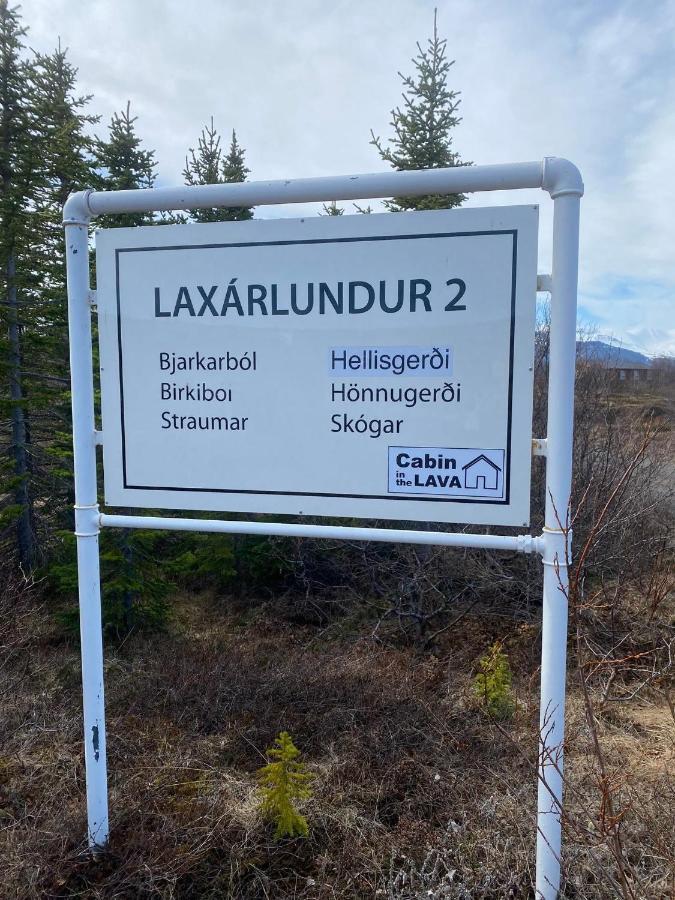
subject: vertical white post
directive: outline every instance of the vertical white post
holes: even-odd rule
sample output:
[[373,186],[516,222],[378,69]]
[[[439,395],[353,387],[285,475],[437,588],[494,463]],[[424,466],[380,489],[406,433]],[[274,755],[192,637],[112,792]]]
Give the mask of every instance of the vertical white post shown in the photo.
[[77,551],[83,695],[85,761],[89,847],[103,847],[108,839],[108,817],[102,635],[98,536],[100,527],[98,518],[90,296],[89,289],[88,216],[69,202],[64,213],[68,291],[70,357],[73,427],[75,496],[75,528]]
[[540,720],[536,880],[537,900],[555,900],[559,893],[560,875],[563,749],[568,608],[568,560],[570,547],[566,546],[566,528],[570,497],[572,465],[574,385],[576,350],[576,316],[580,190],[563,190],[551,193],[554,199],[552,294],[550,334],[547,443],[546,507],[543,540],[544,573]]

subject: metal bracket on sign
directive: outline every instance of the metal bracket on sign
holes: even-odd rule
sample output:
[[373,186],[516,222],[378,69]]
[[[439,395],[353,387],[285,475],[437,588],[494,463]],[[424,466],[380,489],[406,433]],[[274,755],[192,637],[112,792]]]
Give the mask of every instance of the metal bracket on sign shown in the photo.
[[534,438],[532,441],[532,456],[547,457],[547,438]]
[[545,273],[539,273],[537,276],[537,292],[548,293],[552,293],[553,284],[552,283],[552,275]]

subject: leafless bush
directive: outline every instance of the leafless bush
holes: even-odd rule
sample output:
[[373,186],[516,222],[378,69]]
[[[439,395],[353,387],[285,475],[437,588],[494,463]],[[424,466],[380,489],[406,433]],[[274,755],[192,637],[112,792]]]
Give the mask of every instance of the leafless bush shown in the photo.
[[[524,555],[441,548],[296,540],[288,545],[291,549],[289,564],[294,577],[287,593],[289,611],[296,620],[325,622],[364,609],[376,619],[375,634],[380,638],[410,641],[428,649],[464,614],[496,611],[519,618],[536,616],[540,607],[542,572],[538,559]],[[583,546],[609,491],[623,473],[640,445],[645,427],[655,434],[614,499],[613,515],[595,535],[585,561],[586,571],[608,583],[629,567],[632,577],[649,578],[668,544],[673,505],[672,483],[675,472],[669,443],[667,409],[658,417],[649,398],[617,396],[613,373],[580,353],[577,367],[572,508],[577,510],[574,526],[575,546]],[[545,437],[547,406],[548,323],[545,313],[538,328],[535,349],[534,436]],[[545,493],[545,464],[541,458],[533,459],[531,531],[537,534],[543,525]],[[404,527],[436,529],[446,528],[437,524],[401,523]],[[459,525],[458,530],[488,531]]]
[[[651,421],[640,431],[635,429],[618,454],[624,466],[622,473],[603,462],[601,488],[589,482],[570,524],[574,527],[577,519],[586,516],[589,523],[572,568],[568,592],[575,646],[575,661],[583,699],[595,800],[582,814],[567,818],[568,830],[592,848],[600,848],[613,861],[608,874],[623,900],[665,895],[669,878],[675,878],[675,854],[664,832],[655,822],[645,829],[645,809],[653,813],[653,807],[635,787],[634,761],[616,757],[606,730],[613,718],[612,705],[665,696],[675,726],[675,714],[668,690],[672,681],[675,632],[673,625],[673,590],[672,550],[662,521],[640,522],[646,512],[656,519],[654,503],[654,460],[651,451],[661,437]],[[652,783],[662,782],[658,769]]]
[[[566,743],[568,757],[574,748],[576,763],[565,771],[565,808],[560,810],[568,842],[563,855],[569,885],[586,897],[615,896],[630,900],[669,896],[675,886],[675,857],[670,836],[675,828],[675,788],[667,770],[672,758],[675,711],[670,694],[675,643],[672,547],[668,545],[667,516],[630,544],[630,523],[654,501],[650,482],[640,480],[649,469],[654,444],[662,437],[651,422],[632,432],[620,458],[624,469],[617,464],[602,467],[602,491],[590,481],[573,516],[560,524],[570,532],[580,519],[585,523],[584,538],[570,564],[569,599],[573,638],[573,661],[581,698],[581,715],[572,718]],[[664,728],[663,757],[650,766],[630,752],[631,742],[625,727],[644,720]],[[535,774],[539,769],[531,751],[515,741]],[[622,552],[607,553],[613,541],[623,542]],[[506,739],[514,740],[504,729],[499,728]]]

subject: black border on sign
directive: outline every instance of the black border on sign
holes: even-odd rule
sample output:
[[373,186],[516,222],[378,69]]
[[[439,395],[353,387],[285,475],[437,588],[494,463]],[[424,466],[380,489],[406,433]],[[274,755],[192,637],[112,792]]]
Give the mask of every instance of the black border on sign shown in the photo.
[[[517,256],[518,229],[498,229],[487,231],[441,232],[395,235],[239,242],[116,248],[115,257],[118,357],[118,372],[120,396],[121,438],[123,487],[128,490],[154,490],[158,491],[232,494],[389,500],[414,502],[467,503],[487,505],[508,505],[510,501],[513,373],[514,355]],[[507,422],[505,497],[500,500],[473,498],[432,497],[427,495],[355,494],[297,491],[253,490],[248,489],[136,485],[127,482],[126,440],[125,430],[121,304],[120,293],[120,253],[184,250],[217,249],[263,246],[281,246],[425,239],[463,237],[510,235],[512,239],[511,305],[510,313],[508,399]]]

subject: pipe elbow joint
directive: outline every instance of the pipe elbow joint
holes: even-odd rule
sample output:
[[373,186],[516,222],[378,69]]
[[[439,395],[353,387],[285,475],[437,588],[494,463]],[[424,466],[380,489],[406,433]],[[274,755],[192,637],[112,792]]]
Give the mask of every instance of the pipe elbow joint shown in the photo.
[[75,192],[70,194],[65,203],[63,209],[63,221],[64,225],[88,225],[93,215],[89,203],[89,197],[92,192],[92,189]]
[[565,195],[584,196],[584,185],[580,171],[574,164],[565,158],[555,157],[546,157],[543,162],[542,188],[548,191],[552,199]]

